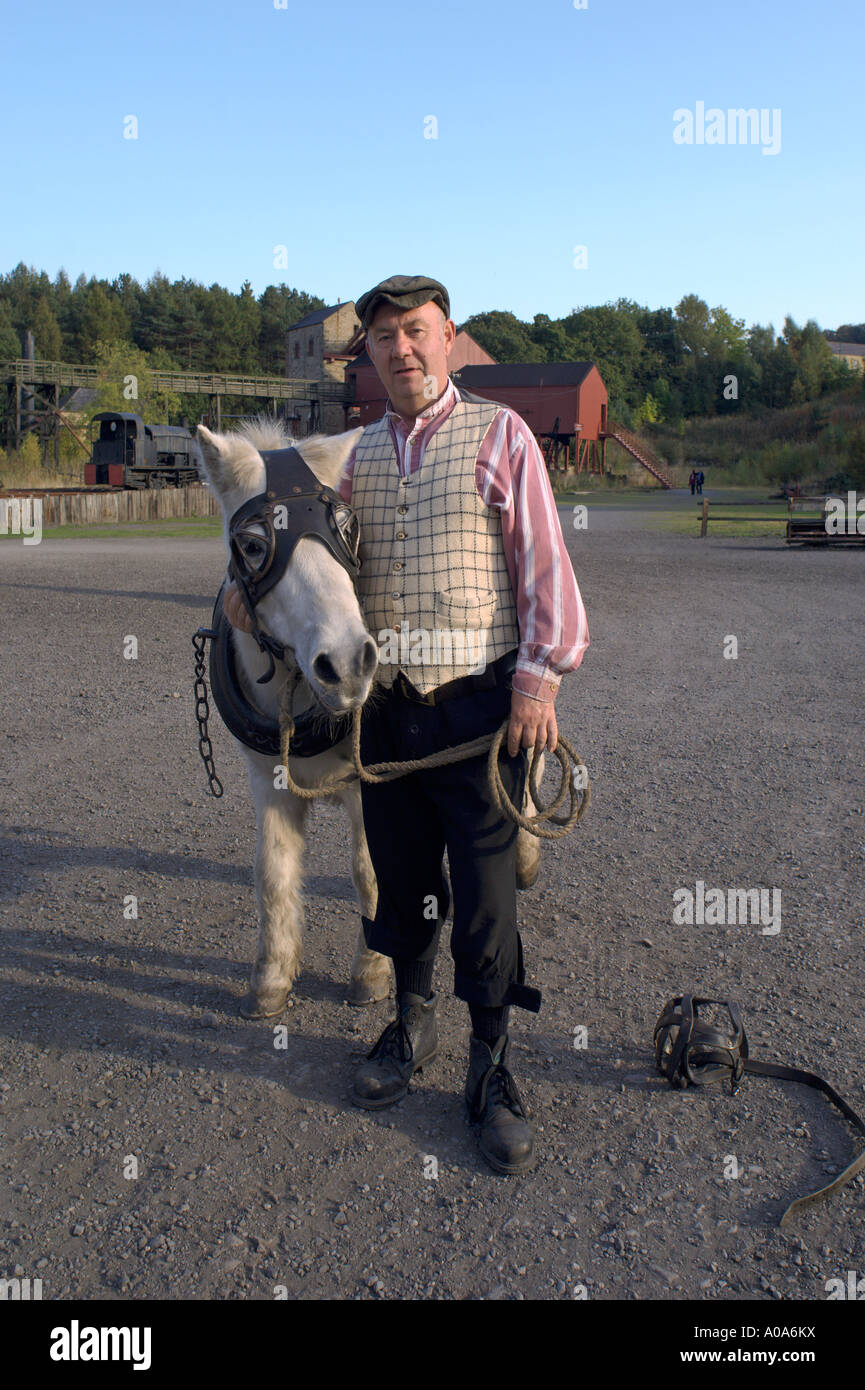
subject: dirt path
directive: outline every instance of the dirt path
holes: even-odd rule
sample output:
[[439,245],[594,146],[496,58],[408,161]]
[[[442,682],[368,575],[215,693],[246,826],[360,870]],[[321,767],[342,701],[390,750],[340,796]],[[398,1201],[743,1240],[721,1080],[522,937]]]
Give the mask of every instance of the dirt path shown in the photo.
[[[582,671],[564,682],[560,721],[590,765],[595,805],[579,830],[547,852],[540,884],[520,899],[529,978],[545,992],[540,1016],[513,1011],[513,1070],[538,1130],[540,1164],[519,1181],[493,1175],[477,1152],[462,1109],[468,1013],[449,993],[453,970],[445,947],[437,968],[443,1039],[441,1056],[397,1109],[369,1115],[349,1103],[351,1068],[390,1018],[390,1005],[359,1013],[343,1002],[356,919],[344,826],[336,811],[317,809],[309,847],[307,965],[285,1018],[285,1047],[276,1049],[273,1026],[238,1018],[254,943],[253,820],[243,761],[220,726],[213,735],[226,797],[209,799],[192,729],[190,633],[208,616],[223,562],[219,541],[93,540],[0,546],[3,851],[0,1013],[4,1273],[43,1279],[43,1297],[272,1298],[278,1285],[292,1297],[573,1298],[776,1298],[825,1299],[825,1280],[864,1270],[861,1180],[781,1234],[775,1224],[786,1203],[850,1160],[856,1136],[818,1094],[753,1078],[738,1093],[675,1094],[651,1069],[651,1028],[666,999],[688,987],[742,999],[753,1053],[820,1069],[858,1109],[865,1109],[862,932],[865,825],[861,707],[863,555],[788,551],[779,542],[692,541],[603,522],[570,538],[593,640]],[[764,936],[759,925],[673,926],[673,891],[696,884],[781,890],[781,932]],[[138,660],[123,659],[125,636],[138,637]],[[738,660],[723,659],[726,636],[738,637]],[[725,1156],[733,1154],[743,1176],[725,1179]],[[138,899],[138,919],[123,916],[129,894]]]

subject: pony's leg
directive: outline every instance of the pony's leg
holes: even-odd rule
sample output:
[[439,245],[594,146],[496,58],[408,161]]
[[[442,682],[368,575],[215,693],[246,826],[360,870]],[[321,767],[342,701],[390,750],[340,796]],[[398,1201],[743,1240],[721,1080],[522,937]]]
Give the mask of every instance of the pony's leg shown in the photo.
[[[340,794],[340,799],[350,816],[352,836],[352,876],[358,894],[362,914],[371,920],[375,915],[377,900],[377,886],[364,831],[359,783],[353,783]],[[367,948],[361,923],[351,968],[347,999],[351,1005],[364,1006],[388,997],[392,976],[391,959]]]
[[266,772],[250,761],[250,778],[257,811],[258,836],[255,864],[256,891],[260,916],[258,944],[249,990],[240,1005],[240,1013],[247,1018],[271,1017],[283,1011],[289,991],[301,968],[303,915],[302,888],[302,864],[307,803],[284,789],[273,788],[273,767],[270,759]]
[[[540,864],[541,839],[520,828],[517,835],[516,854],[516,885],[518,889],[526,889],[533,886],[538,876]],[[523,808],[523,814],[530,818],[537,810],[530,793],[527,777]],[[538,783],[542,782],[544,765],[544,755],[540,755],[538,771]]]

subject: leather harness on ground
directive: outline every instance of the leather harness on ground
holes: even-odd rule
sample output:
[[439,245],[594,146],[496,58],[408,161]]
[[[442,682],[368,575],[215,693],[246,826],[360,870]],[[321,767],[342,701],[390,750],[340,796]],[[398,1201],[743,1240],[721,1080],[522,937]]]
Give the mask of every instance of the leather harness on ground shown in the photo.
[[[657,1067],[677,1090],[730,1079],[731,1093],[735,1095],[746,1073],[800,1082],[819,1090],[829,1098],[864,1136],[865,1124],[828,1082],[812,1072],[749,1058],[747,1038],[738,1005],[731,1001],[695,997],[689,993],[669,1000],[655,1026],[653,1037]],[[779,1224],[784,1227],[795,1214],[842,1187],[865,1168],[864,1151],[829,1184],[792,1202],[783,1213]],[[719,1005],[727,1010],[733,1025],[729,1030],[699,1017],[699,1008],[704,1005]]]

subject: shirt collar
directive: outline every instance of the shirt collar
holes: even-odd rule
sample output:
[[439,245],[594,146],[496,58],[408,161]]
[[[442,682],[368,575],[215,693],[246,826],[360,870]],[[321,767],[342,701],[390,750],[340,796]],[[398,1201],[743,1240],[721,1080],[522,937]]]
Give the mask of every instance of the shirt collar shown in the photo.
[[448,385],[439,398],[434,401],[423,411],[419,413],[410,432],[401,416],[393,408],[388,397],[385,413],[392,421],[395,426],[405,432],[413,434],[422,429],[433,419],[444,411],[450,409],[458,399],[455,386],[448,376]]

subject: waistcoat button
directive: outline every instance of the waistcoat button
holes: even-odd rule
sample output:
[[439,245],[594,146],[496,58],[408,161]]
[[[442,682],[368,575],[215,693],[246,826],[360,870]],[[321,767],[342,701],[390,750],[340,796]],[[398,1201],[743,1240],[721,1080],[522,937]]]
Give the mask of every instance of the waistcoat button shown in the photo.
[[402,570],[403,566],[402,562],[395,562],[393,565],[393,570],[396,571]]
[[402,531],[397,533],[396,539],[401,540],[406,540],[406,533]]

